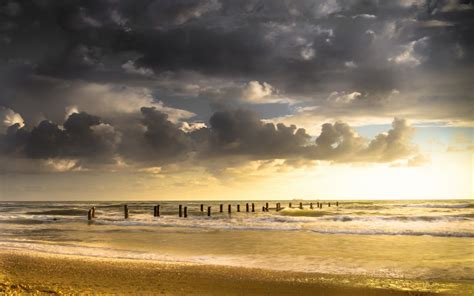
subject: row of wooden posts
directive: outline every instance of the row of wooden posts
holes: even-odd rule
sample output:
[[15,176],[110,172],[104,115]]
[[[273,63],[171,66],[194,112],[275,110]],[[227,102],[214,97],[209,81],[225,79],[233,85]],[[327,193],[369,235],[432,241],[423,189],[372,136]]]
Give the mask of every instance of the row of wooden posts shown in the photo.
[[[188,217],[188,207],[186,206],[179,205],[178,212],[178,216],[186,218]],[[245,211],[249,212],[251,206],[251,212],[255,212],[255,203],[245,203]],[[90,208],[88,212],[88,220],[92,220],[95,216],[95,206]],[[154,217],[160,217],[160,205],[155,205],[153,213]],[[128,205],[124,205],[124,218],[127,219],[129,218],[129,212]],[[267,202],[262,208],[262,212],[269,212],[269,203]],[[207,206],[207,216],[211,217],[211,206]],[[323,206],[323,203],[317,202],[315,206],[321,210]],[[276,210],[277,212],[281,210],[281,203],[276,203]],[[219,212],[223,213],[224,204],[219,204]],[[228,213],[232,213],[232,207],[230,203],[228,206]],[[204,213],[204,204],[200,204],[200,211]],[[236,207],[237,212],[240,212],[240,203]],[[303,209],[303,204],[301,201],[298,208]],[[309,206],[310,209],[314,209],[313,203],[310,203]],[[329,201],[326,206],[331,207],[331,203]],[[292,208],[292,203],[289,203],[289,208]],[[338,207],[340,203],[336,202],[336,206]]]

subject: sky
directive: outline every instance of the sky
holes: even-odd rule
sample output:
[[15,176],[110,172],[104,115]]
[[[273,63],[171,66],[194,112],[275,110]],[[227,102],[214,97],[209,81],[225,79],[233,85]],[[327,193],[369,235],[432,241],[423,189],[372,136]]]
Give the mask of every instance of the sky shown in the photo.
[[23,1],[7,0],[0,3],[0,200],[59,200],[294,199],[446,199],[473,198],[474,185],[474,1],[368,0],[238,0],[165,0]]

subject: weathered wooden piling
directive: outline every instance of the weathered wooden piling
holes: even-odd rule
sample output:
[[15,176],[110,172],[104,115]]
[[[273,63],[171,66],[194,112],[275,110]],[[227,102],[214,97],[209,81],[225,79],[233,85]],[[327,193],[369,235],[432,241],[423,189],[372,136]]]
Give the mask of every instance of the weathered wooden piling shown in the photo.
[[182,217],[182,206],[180,203],[179,208],[179,217]]
[[289,208],[292,208],[292,203],[289,203]]
[[202,204],[201,203],[200,208],[201,212],[205,211],[204,210],[204,205]]
[[184,209],[184,218],[187,218],[188,215],[187,210],[187,206],[185,206]]
[[256,204],[252,203],[252,212],[255,212],[255,205]]
[[124,205],[124,218],[127,219],[129,218],[129,212],[128,205]]
[[262,212],[263,212],[267,211],[265,210],[265,206],[262,206]]
[[280,211],[281,205],[282,204],[278,203],[276,205],[276,211]]
[[237,212],[240,212],[240,204],[238,204],[237,207]]
[[299,208],[302,209],[303,209],[303,205],[301,201],[299,204]]
[[313,209],[313,203],[310,203],[310,209]]
[[249,212],[249,205],[250,204],[246,203],[246,212]]
[[328,207],[331,207],[331,203],[329,201],[328,203]]
[[229,204],[228,207],[228,213],[231,213],[232,207],[231,209],[231,204]]
[[94,205],[91,209],[92,211],[92,218],[93,218],[97,217],[95,215],[95,209],[96,209]]
[[88,220],[92,220],[92,209],[89,209],[88,212]]
[[211,206],[208,206],[207,211],[207,216],[210,217],[211,215]]
[[267,201],[265,205],[267,212],[269,208],[269,204]]
[[222,214],[223,210],[223,204],[220,204],[220,211]]
[[157,208],[156,204],[153,208],[153,216],[156,217],[157,215]]
[[337,201],[336,204],[337,208],[339,205],[339,203]]
[[160,205],[157,205],[156,208],[156,217],[160,217]]

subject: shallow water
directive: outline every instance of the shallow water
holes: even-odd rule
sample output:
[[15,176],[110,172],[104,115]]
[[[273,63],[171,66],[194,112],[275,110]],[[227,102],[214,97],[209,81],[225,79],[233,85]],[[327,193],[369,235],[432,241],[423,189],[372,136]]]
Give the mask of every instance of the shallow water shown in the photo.
[[[292,201],[293,208],[288,208],[288,201],[280,201],[285,208],[278,212],[274,209],[276,201],[268,201],[270,206],[269,212],[262,212],[263,202],[255,202],[255,212],[245,213],[245,201],[232,203],[232,214],[227,213],[227,202],[129,202],[130,216],[126,221],[123,217],[123,202],[0,202],[0,248],[11,249],[25,249],[53,253],[166,261],[203,263],[334,274],[351,274],[384,277],[429,280],[474,281],[474,202],[464,200],[448,201],[342,201],[337,208],[333,201],[329,208],[326,200],[322,209],[309,209],[309,201],[304,201],[304,209],[298,209],[299,201]],[[188,218],[178,218],[178,203],[188,206]],[[92,222],[87,222],[87,211],[92,205],[96,206],[96,217]],[[207,217],[206,212],[200,212],[200,203],[212,207],[212,217]],[[153,205],[160,203],[161,217],[153,217]],[[225,204],[223,213],[219,213],[220,203]],[[236,212],[236,204],[241,204],[241,213]]]

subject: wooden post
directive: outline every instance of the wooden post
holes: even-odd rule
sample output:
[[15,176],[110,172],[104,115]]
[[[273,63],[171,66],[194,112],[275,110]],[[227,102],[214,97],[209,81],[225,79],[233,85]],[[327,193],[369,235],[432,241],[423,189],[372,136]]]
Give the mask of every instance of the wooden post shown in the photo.
[[187,206],[185,206],[184,209],[184,218],[187,218],[188,215],[187,210]]
[[88,220],[92,220],[92,209],[89,209],[88,212]]
[[153,216],[156,217],[157,215],[157,208],[156,204],[153,208]]
[[238,204],[237,207],[237,212],[240,212],[240,204]]
[[92,218],[93,218],[97,217],[95,215],[95,209],[96,209],[94,205],[91,210],[92,210]]
[[223,210],[223,204],[220,204],[220,211],[222,214]]
[[179,208],[179,217],[182,217],[182,206],[180,203]]
[[269,204],[267,201],[265,207],[266,207],[266,211],[268,211],[269,205]]
[[303,205],[302,202],[300,202],[299,207],[301,209],[303,209]]
[[252,205],[252,212],[255,212],[255,206],[253,202]]
[[246,203],[246,212],[249,212],[249,205],[250,204]]
[[310,209],[313,209],[313,203],[310,203]]
[[157,205],[156,208],[156,217],[160,217],[160,205]]
[[229,204],[228,207],[228,213],[231,213],[231,204]]
[[337,201],[336,204],[337,208],[339,204]]
[[205,205],[201,204],[200,207],[201,212],[203,212],[204,206]]
[[207,216],[210,217],[211,215],[211,206],[208,206],[207,211]]
[[262,212],[265,212],[265,206],[262,206]]
[[290,201],[289,206],[289,208],[292,208],[292,203]]
[[128,219],[129,215],[128,205],[124,205],[124,218],[127,219]]
[[328,201],[328,207],[332,206],[331,205],[330,201],[329,203]]
[[277,212],[280,211],[280,203],[277,203],[276,206],[276,210]]

